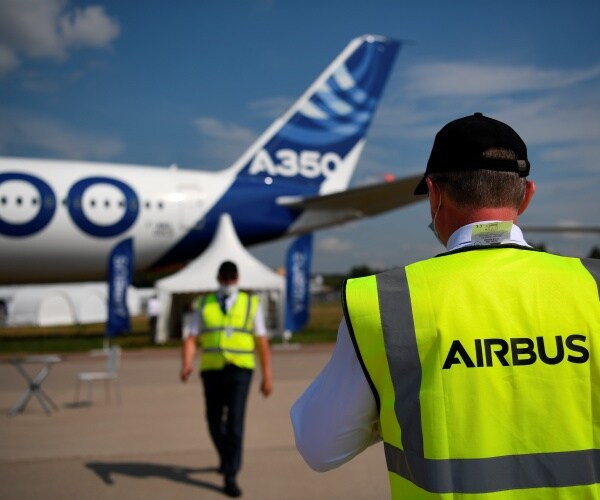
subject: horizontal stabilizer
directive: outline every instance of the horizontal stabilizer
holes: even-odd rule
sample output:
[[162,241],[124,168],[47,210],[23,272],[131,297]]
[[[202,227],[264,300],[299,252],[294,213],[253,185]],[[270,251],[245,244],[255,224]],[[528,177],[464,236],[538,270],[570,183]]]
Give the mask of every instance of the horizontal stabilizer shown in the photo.
[[300,234],[345,222],[376,215],[426,199],[426,196],[415,196],[413,192],[423,175],[419,175],[379,184],[360,187],[327,195],[302,198],[293,198],[283,197],[278,199],[278,203],[294,210],[304,211],[290,228],[287,234]]

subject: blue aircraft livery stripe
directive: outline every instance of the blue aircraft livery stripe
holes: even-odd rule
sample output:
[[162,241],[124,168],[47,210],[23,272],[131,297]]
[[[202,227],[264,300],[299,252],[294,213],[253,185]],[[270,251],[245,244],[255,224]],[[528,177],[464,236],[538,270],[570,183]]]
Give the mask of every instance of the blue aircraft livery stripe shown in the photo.
[[[314,141],[319,140],[318,145],[333,150],[343,157],[366,131],[370,123],[380,96],[399,47],[399,43],[395,41],[365,41],[353,55],[344,64],[345,74],[352,79],[341,84],[346,86],[351,83],[352,87],[342,90],[338,77],[339,73],[334,73],[327,81],[326,85],[315,93],[309,100],[311,104],[325,113],[323,118],[306,115],[301,108],[271,141],[267,146],[268,151],[284,139],[288,141],[298,149],[316,145]],[[331,133],[323,133],[317,138],[313,130],[327,130]],[[340,127],[339,123],[352,124],[353,126]]]

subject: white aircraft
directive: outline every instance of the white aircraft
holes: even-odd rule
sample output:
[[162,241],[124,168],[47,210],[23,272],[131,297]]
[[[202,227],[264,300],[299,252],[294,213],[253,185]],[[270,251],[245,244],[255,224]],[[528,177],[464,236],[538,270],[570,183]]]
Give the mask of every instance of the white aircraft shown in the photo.
[[412,192],[420,176],[354,189],[347,189],[365,143],[365,137],[400,45],[398,41],[379,36],[366,35],[353,40],[293,105],[265,131],[230,168],[217,172],[71,161],[0,158],[0,284],[55,282],[105,279],[109,254],[116,244],[127,238],[133,238],[135,270],[140,271],[190,260],[202,252],[210,242],[221,214],[229,213],[242,243],[248,245],[308,232],[379,213],[417,201]]

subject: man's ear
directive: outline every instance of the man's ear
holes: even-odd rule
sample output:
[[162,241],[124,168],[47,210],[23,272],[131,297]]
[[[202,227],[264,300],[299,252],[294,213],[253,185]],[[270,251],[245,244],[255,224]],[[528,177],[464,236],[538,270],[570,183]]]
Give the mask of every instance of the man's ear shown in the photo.
[[428,189],[429,198],[432,215],[435,210],[436,210],[439,205],[440,198],[441,194],[439,187],[430,177],[426,177],[426,182]]
[[534,182],[530,180],[527,180],[525,188],[525,192],[520,204],[518,208],[518,215],[520,215],[525,211],[534,195],[536,190],[536,186]]

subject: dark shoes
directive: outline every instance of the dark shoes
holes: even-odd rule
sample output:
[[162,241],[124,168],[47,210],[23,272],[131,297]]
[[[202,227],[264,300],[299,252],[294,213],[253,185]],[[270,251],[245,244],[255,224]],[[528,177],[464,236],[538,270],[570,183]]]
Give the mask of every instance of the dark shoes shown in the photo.
[[240,497],[242,494],[242,492],[235,481],[236,480],[226,480],[225,483],[224,492],[227,496],[232,497]]

